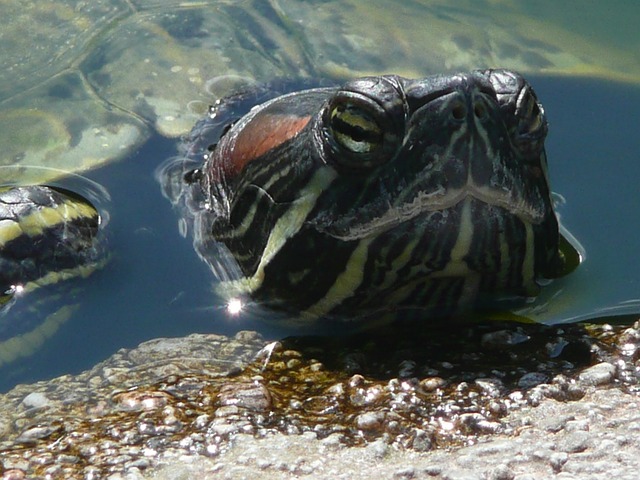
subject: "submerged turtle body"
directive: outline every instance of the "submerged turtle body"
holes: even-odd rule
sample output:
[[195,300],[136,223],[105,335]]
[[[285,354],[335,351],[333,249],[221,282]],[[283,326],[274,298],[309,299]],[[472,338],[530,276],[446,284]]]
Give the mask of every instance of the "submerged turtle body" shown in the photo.
[[280,96],[252,109],[217,140],[220,113],[217,109],[195,131],[187,150],[191,163],[205,157],[205,165],[186,175],[185,189],[178,196],[186,200],[197,248],[222,281],[221,290],[228,296],[247,294],[258,302],[293,312],[301,321],[335,314],[349,319],[383,310],[415,307],[437,314],[450,313],[461,308],[536,295],[539,278],[555,276],[561,267],[558,224],[552,208],[544,147],[548,123],[530,85],[517,73],[500,69],[411,80],[396,76],[365,77],[336,88],[318,88]]

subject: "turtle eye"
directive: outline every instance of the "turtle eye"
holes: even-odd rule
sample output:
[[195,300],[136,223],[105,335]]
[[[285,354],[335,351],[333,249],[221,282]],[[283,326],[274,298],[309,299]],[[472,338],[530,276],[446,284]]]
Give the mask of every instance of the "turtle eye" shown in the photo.
[[340,146],[348,151],[358,154],[369,154],[381,148],[383,144],[383,129],[369,113],[356,104],[349,102],[336,104],[330,111],[330,126],[333,137]]
[[398,127],[394,122],[391,113],[386,111],[384,107],[374,100],[363,94],[350,91],[340,91],[330,101],[324,112],[323,120],[324,124],[324,137],[330,152],[329,162],[350,169],[364,169],[373,167],[386,162],[393,156],[399,143]]

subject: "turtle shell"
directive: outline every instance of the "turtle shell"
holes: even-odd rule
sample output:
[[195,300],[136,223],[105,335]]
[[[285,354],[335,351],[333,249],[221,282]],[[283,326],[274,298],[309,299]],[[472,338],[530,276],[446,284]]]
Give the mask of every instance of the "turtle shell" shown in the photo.
[[544,146],[548,122],[531,86],[517,73],[505,70],[485,70],[462,74],[433,76],[415,81],[396,76],[364,77],[335,88],[317,88],[282,95],[252,109],[217,139],[221,123],[218,107],[197,128],[186,149],[193,165],[206,159],[203,166],[186,175],[195,245],[222,281],[221,290],[229,297],[245,294],[269,305],[294,311],[301,320],[338,315],[350,318],[381,311],[416,308],[438,314],[449,314],[462,308],[536,295],[540,278],[555,276],[562,266],[557,220],[552,207]]

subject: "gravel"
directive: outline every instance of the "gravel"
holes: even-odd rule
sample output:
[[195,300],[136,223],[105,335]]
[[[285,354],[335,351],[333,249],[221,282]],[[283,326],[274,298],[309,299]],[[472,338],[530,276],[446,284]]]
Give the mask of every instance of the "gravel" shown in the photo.
[[516,429],[514,435],[497,435],[483,438],[476,444],[458,448],[425,452],[405,451],[389,448],[383,443],[373,442],[365,447],[346,447],[332,436],[320,441],[312,432],[296,436],[277,434],[258,439],[250,435],[237,435],[228,449],[213,458],[194,456],[172,458],[172,452],[166,452],[158,467],[132,478],[175,479],[183,478],[226,479],[260,478],[264,480],[283,478],[356,479],[387,478],[402,479],[481,480],[609,479],[636,480],[640,469],[640,416],[638,396],[618,388],[598,389],[593,386],[581,401],[559,402],[550,398],[533,407],[511,414],[504,420]]
[[[636,479],[640,470],[640,434],[639,357],[618,345],[637,337],[638,323],[617,339],[605,330],[604,340],[591,344],[594,363],[559,374],[530,372],[514,377],[512,384],[482,367],[474,379],[468,371],[461,374],[467,380],[445,386],[453,369],[441,362],[427,369],[419,363],[402,362],[400,371],[420,369],[429,375],[421,380],[397,379],[376,383],[363,374],[349,374],[345,380],[329,378],[325,395],[351,402],[342,419],[346,425],[328,434],[323,421],[336,422],[329,411],[316,418],[317,429],[284,418],[276,419],[281,428],[264,428],[280,404],[291,375],[301,372],[302,384],[322,381],[324,369],[317,359],[307,359],[294,349],[272,354],[270,362],[280,376],[273,379],[243,367],[266,342],[253,332],[240,332],[235,338],[195,335],[186,338],[150,341],[133,350],[120,352],[85,373],[18,387],[0,398],[0,473],[2,480],[26,478],[106,478],[110,480],[290,478],[338,479],[358,480],[376,478],[457,480]],[[394,405],[404,408],[448,388],[464,397],[485,399],[476,405],[481,409],[441,417],[441,427],[473,432],[451,437],[464,440],[439,445],[431,430],[411,427],[412,443],[395,442],[391,433],[412,416],[398,417]],[[312,406],[319,408],[338,408],[320,395]],[[296,412],[310,399],[299,398],[285,411]],[[386,388],[400,388],[391,403],[385,403]],[[142,387],[141,379],[149,379],[153,388]],[[190,435],[175,436],[189,425]],[[457,404],[443,401],[442,406],[452,409]],[[202,399],[212,403],[194,409]],[[354,431],[363,439],[354,443]],[[487,413],[495,406],[496,414]]]

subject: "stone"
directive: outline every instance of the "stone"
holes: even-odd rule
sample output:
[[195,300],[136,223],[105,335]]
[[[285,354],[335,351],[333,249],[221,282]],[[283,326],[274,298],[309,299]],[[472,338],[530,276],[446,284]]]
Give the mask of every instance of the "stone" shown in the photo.
[[608,384],[614,380],[616,372],[616,367],[608,362],[603,362],[586,369],[579,374],[578,379],[583,384],[594,386],[598,386]]
[[591,436],[588,431],[576,431],[567,434],[558,442],[557,447],[560,452],[574,453],[582,452],[590,446]]

